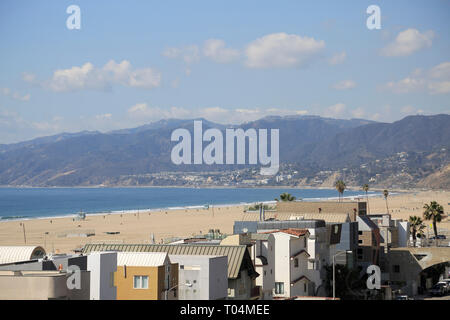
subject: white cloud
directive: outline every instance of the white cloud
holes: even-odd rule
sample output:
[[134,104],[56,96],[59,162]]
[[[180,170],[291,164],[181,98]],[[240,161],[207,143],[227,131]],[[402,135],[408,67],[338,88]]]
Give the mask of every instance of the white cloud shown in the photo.
[[150,121],[154,121],[162,119],[173,118],[184,118],[189,117],[190,111],[186,109],[178,107],[172,107],[167,109],[158,107],[150,107],[145,103],[138,103],[128,109],[127,113],[130,118],[137,119],[143,123]]
[[23,101],[29,101],[31,96],[28,94],[22,95],[17,92],[11,92],[13,91],[9,88],[0,88],[0,93],[5,96],[12,98],[16,100]]
[[353,117],[356,118],[363,118],[365,114],[365,112],[363,108],[359,108],[352,110],[352,112],[351,112]]
[[[153,69],[149,68],[134,69],[129,61],[125,60],[117,64],[114,60],[110,60],[101,68],[96,68],[92,63],[88,62],[81,66],[76,66],[66,69],[59,69],[54,72],[51,79],[42,83],[42,86],[56,92],[61,92],[83,90],[104,90],[116,84],[131,87],[150,89],[160,86],[161,78],[161,74]],[[34,77],[24,76],[24,78],[34,82]]]
[[111,113],[107,113],[105,114],[100,114],[95,116],[96,119],[99,120],[107,120],[111,119],[112,115]]
[[233,61],[237,59],[240,55],[239,51],[231,48],[226,48],[224,41],[219,39],[210,39],[204,42],[203,51],[204,56],[218,63],[228,63]]
[[279,116],[294,115],[303,115],[308,113],[308,110],[298,109],[276,108],[237,108],[231,109],[219,107],[210,107],[191,109],[176,107],[167,108],[153,107],[150,106],[146,103],[139,103],[129,108],[127,112],[129,118],[133,120],[137,124],[142,124],[162,119],[173,118],[183,119],[202,118],[215,122],[225,124],[237,124],[262,118],[266,116],[275,115]]
[[347,56],[346,52],[344,51],[345,52],[338,53],[332,56],[328,61],[329,64],[332,65],[336,65],[340,64],[344,62]]
[[22,73],[22,79],[26,82],[33,83],[35,80],[36,79],[36,75],[31,73],[27,73],[26,72]]
[[275,33],[266,35],[250,43],[245,50],[246,58],[246,66],[253,68],[287,67],[296,67],[304,65],[322,50],[325,46],[325,42],[322,40],[318,41],[313,38],[298,36],[300,35],[281,33]]
[[190,45],[181,48],[171,47],[164,50],[162,54],[166,57],[168,58],[175,59],[182,59],[185,63],[190,64],[196,62],[200,59],[200,51],[198,46],[196,45]]
[[416,92],[423,89],[425,85],[425,81],[422,79],[408,77],[403,79],[396,82],[394,81],[389,82],[386,84],[386,88],[396,93],[405,93]]
[[343,80],[333,85],[333,88],[339,90],[344,90],[351,89],[355,87],[356,87],[356,82],[355,82],[352,80]]
[[426,91],[430,94],[445,94],[450,93],[450,62],[444,62],[426,71],[417,68],[410,76],[398,81],[392,81],[385,84],[384,88],[396,93],[406,93]]
[[338,103],[328,107],[325,111],[324,116],[327,117],[341,117],[345,114],[346,110],[346,105],[343,103]]
[[431,94],[445,94],[450,93],[450,81],[445,81],[441,82],[431,82],[428,84],[428,88]]
[[434,67],[430,70],[430,77],[432,78],[441,79],[445,79],[450,80],[450,62],[444,62]]
[[394,41],[389,44],[381,50],[381,54],[385,56],[407,56],[424,48],[431,47],[434,36],[434,31],[428,31],[421,33],[416,29],[410,28],[399,33]]

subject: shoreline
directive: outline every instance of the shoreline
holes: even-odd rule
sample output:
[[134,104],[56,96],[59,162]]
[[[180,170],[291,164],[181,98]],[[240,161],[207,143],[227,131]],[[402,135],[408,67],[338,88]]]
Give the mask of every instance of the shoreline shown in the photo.
[[[0,245],[39,245],[44,247],[47,252],[62,253],[70,253],[88,243],[117,243],[136,244],[151,243],[154,237],[157,243],[162,243],[168,239],[189,237],[207,234],[211,229],[218,230],[223,234],[232,234],[234,222],[245,220],[250,213],[245,211],[249,207],[241,205],[221,205],[206,207],[198,206],[172,207],[172,209],[155,209],[147,211],[121,211],[114,213],[107,213],[87,214],[85,220],[74,220],[73,217],[63,216],[48,218],[21,220],[7,220],[0,222]],[[434,200],[443,205],[445,213],[450,212],[450,192],[430,192],[391,193],[388,199],[390,213],[393,219],[399,219],[408,220],[412,215],[423,216],[423,204]],[[369,197],[369,214],[386,214],[386,205],[383,195]],[[439,229],[450,230],[450,220],[446,218],[438,225]],[[426,221],[427,228],[431,228]],[[329,200],[337,204],[337,201]]]
[[[109,211],[87,212],[82,212],[88,217],[94,216],[113,215],[133,214],[144,213],[149,213],[167,211],[187,210],[196,209],[206,209],[207,207],[212,208],[219,208],[249,206],[255,205],[259,203],[268,204],[276,204],[276,200],[264,200],[262,201],[235,203],[212,204],[202,205],[182,205],[174,207],[145,208],[143,209],[126,209]],[[67,218],[74,218],[78,217],[79,213],[68,213],[66,214],[60,214],[30,217],[26,216],[19,216],[16,218],[13,216],[0,217],[0,223],[16,221],[45,220]],[[313,198],[303,198],[299,201],[311,202],[318,201],[335,201],[339,199],[339,197],[317,197]],[[366,196],[365,194],[359,194],[357,195],[340,197],[341,199],[349,201],[357,201],[356,198],[365,200]],[[370,198],[382,197],[384,195],[377,193],[376,193],[366,195]],[[389,195],[394,196],[400,194],[406,194],[404,193],[394,192]]]

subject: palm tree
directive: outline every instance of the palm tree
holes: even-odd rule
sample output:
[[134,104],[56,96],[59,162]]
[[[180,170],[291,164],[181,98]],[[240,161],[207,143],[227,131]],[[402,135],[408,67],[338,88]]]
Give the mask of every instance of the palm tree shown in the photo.
[[362,187],[363,191],[365,191],[366,195],[367,203],[367,210],[370,215],[369,205],[369,201],[368,196],[369,186],[368,184],[364,184]]
[[423,214],[425,219],[428,220],[432,220],[433,229],[435,236],[436,240],[438,235],[437,230],[437,223],[441,221],[443,217],[444,213],[444,211],[443,206],[439,204],[435,201],[431,201],[430,204],[425,204],[423,208],[425,209],[424,213]]
[[341,201],[341,197],[343,194],[346,188],[346,185],[344,181],[342,180],[338,180],[335,182],[335,186],[337,190],[339,193],[339,201]]
[[[297,198],[296,197],[291,195],[292,194],[286,193],[284,193],[280,195],[280,197],[281,201],[293,201]],[[277,197],[275,200],[278,201],[280,201]]]
[[419,235],[421,239],[424,233],[423,230],[426,226],[423,224],[423,220],[420,217],[416,216],[410,216],[409,219],[410,227],[410,231],[412,234],[413,242],[413,246],[416,247],[416,235]]
[[384,197],[386,202],[387,213],[389,214],[388,203],[387,199],[389,195],[389,192],[386,188],[383,192]]

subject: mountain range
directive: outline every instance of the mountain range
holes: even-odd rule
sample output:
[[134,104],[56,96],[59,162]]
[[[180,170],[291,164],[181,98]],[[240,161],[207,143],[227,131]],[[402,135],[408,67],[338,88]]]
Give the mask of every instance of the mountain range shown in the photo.
[[[193,120],[166,119],[135,128],[119,130],[104,133],[96,131],[85,131],[77,133],[64,133],[13,144],[0,145],[0,185],[15,186],[86,186],[101,185],[113,180],[120,185],[120,177],[161,172],[183,171],[187,172],[236,169],[238,166],[174,165],[171,161],[170,154],[175,142],[170,141],[172,131],[177,128],[185,128],[193,132]],[[280,129],[280,164],[304,167],[313,167],[317,170],[340,170],[344,168],[357,168],[369,163],[389,158],[399,153],[410,153],[423,160],[414,162],[416,172],[421,172],[421,166],[428,165],[427,156],[450,149],[450,115],[441,114],[428,116],[419,115],[406,117],[393,123],[385,123],[359,119],[342,120],[313,116],[272,116],[238,125],[225,126],[202,119],[204,130],[208,128],[217,128],[223,131],[228,128]],[[449,164],[448,152],[431,166],[434,174]],[[418,181],[426,176],[417,177]]]

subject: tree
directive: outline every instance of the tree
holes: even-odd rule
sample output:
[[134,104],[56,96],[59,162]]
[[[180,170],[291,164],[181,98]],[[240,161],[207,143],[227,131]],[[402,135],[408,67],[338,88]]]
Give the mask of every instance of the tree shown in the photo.
[[410,227],[410,231],[412,234],[413,242],[413,246],[416,247],[416,240],[418,234],[422,239],[423,233],[424,235],[423,229],[424,231],[425,225],[424,226],[423,221],[420,217],[416,216],[410,216],[409,219]]
[[431,201],[430,204],[425,204],[423,208],[425,209],[423,215],[426,220],[430,220],[432,221],[433,229],[435,236],[436,240],[438,235],[437,230],[437,223],[441,222],[442,218],[443,218],[444,212],[443,206],[439,204],[435,201]]
[[341,197],[342,197],[344,192],[346,188],[346,185],[344,181],[342,180],[338,180],[335,182],[335,186],[337,190],[339,193],[339,201],[341,201]]
[[[291,195],[292,194],[286,193],[282,193],[280,196],[281,201],[294,201],[296,200],[296,197]],[[278,201],[280,201],[277,197],[275,200]]]
[[367,203],[367,210],[370,215],[369,204],[369,200],[368,196],[369,186],[368,184],[364,184],[362,187],[363,191],[365,191],[366,195]]
[[389,192],[386,188],[383,192],[384,197],[386,202],[387,213],[389,214],[388,203],[387,199],[389,195]]

